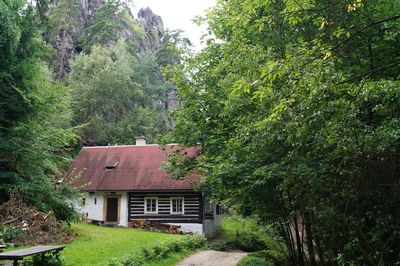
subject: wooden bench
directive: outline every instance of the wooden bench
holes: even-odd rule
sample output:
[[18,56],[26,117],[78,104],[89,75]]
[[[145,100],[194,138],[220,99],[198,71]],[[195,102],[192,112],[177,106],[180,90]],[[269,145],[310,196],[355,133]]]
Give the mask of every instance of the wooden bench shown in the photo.
[[48,252],[53,252],[58,254],[60,251],[64,249],[64,246],[36,246],[34,247],[6,252],[0,253],[0,260],[12,260],[13,262],[13,266],[17,266],[18,265],[18,261],[23,260],[25,256],[26,257],[39,254],[42,254],[42,259],[44,259],[44,254]]

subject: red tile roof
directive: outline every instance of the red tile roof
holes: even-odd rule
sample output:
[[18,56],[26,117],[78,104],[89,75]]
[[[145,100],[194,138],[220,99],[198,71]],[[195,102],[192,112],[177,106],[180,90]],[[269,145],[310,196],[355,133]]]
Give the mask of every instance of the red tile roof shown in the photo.
[[[162,163],[167,160],[166,155],[170,150],[176,148],[170,144],[164,152],[158,145],[147,145],[145,146],[115,146],[108,147],[104,146],[94,147],[83,147],[76,159],[68,171],[65,180],[70,180],[76,177],[76,181],[73,182],[73,186],[81,188],[84,191],[118,191],[147,190],[188,190],[200,184],[200,176],[196,173],[192,173],[183,180],[175,180],[160,168]],[[185,151],[188,156],[196,156],[198,148],[190,148]],[[113,169],[106,169],[115,166]]]

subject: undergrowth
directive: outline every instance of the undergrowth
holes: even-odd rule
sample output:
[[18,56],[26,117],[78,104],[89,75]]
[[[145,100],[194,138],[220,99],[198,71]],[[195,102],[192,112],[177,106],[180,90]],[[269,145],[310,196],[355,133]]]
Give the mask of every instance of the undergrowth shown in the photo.
[[194,234],[196,235],[189,235],[177,240],[169,240],[161,242],[149,248],[144,248],[139,252],[130,254],[121,259],[113,258],[109,261],[108,266],[139,266],[148,264],[168,257],[175,253],[183,251],[194,250],[207,246],[207,240],[202,236]]

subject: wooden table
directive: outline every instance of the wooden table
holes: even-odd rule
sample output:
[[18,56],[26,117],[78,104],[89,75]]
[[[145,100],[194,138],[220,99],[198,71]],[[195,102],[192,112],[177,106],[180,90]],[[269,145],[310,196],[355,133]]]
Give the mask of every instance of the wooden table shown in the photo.
[[16,266],[18,265],[18,260],[23,260],[25,256],[26,257],[34,255],[41,254],[44,256],[45,253],[50,252],[54,252],[58,253],[65,248],[63,247],[65,246],[34,246],[34,247],[5,252],[4,253],[0,253],[0,260],[13,260],[13,265]]

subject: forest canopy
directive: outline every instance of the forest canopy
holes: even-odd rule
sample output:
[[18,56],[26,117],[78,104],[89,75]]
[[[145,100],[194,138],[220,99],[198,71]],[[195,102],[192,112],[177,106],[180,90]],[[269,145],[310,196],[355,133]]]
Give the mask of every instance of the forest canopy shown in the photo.
[[189,146],[201,143],[202,153],[197,169],[205,179],[208,191],[220,202],[246,216],[256,217],[261,223],[272,225],[287,245],[283,250],[292,265],[316,264],[365,265],[393,265],[400,262],[398,251],[400,247],[399,169],[400,165],[400,55],[398,49],[400,42],[400,2],[367,0],[347,1],[262,1],[221,1],[202,19],[208,23],[211,35],[206,38],[207,48],[168,74],[176,83],[182,104],[174,115],[176,123],[171,139]]
[[[79,0],[46,1],[0,0],[0,203],[6,201],[10,190],[18,188],[18,197],[42,211],[53,211],[61,220],[71,220],[75,213],[66,200],[77,193],[58,182],[82,145],[132,144],[136,135],[145,135],[151,143],[174,128],[165,140],[190,146],[201,145],[199,160],[177,161],[187,171],[195,169],[204,177],[206,191],[214,200],[243,215],[255,218],[260,224],[268,225],[285,244],[281,250],[291,265],[400,265],[400,177],[400,13],[400,1],[360,0],[221,0],[198,21],[207,22],[209,35],[203,37],[206,47],[196,55],[183,54],[190,42],[180,36],[180,31],[164,31],[161,19],[148,9],[142,11],[153,23],[134,19],[125,1],[114,0],[92,1],[93,5],[83,6]],[[173,120],[168,116],[175,106]]]
[[76,0],[66,0],[54,1],[0,0],[0,203],[7,201],[9,192],[17,187],[21,199],[44,212],[53,211],[59,219],[68,220],[73,218],[74,212],[66,199],[76,195],[76,191],[69,189],[67,184],[60,184],[65,172],[81,147],[85,145],[133,144],[136,136],[146,136],[151,144],[159,134],[165,134],[173,125],[168,116],[176,101],[174,86],[164,78],[162,69],[165,65],[179,63],[179,57],[176,42],[179,38],[179,32],[164,30],[161,19],[149,9],[143,10],[143,15],[158,22],[150,25],[133,17],[126,1],[94,1],[87,6]]

